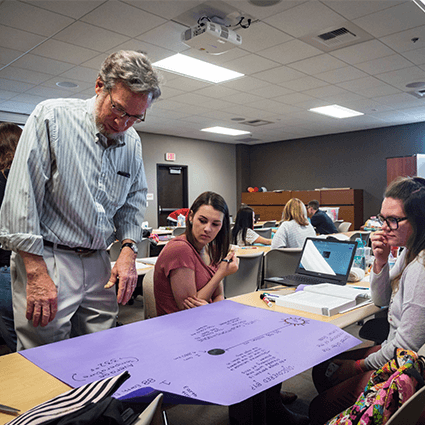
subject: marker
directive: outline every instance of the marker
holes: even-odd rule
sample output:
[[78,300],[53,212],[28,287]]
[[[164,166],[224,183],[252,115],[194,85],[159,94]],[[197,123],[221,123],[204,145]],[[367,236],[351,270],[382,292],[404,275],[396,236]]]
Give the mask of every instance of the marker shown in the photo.
[[263,295],[267,297],[271,302],[275,302],[275,300],[280,298],[280,295],[268,293],[263,293]]
[[261,294],[260,297],[268,306],[268,307],[272,307],[273,305],[271,301],[267,298],[268,297],[264,295],[266,294]]

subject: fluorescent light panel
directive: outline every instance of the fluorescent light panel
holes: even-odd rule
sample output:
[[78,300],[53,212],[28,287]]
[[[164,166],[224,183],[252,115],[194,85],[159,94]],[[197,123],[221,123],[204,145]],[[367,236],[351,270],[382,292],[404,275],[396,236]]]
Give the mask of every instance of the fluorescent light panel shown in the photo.
[[190,77],[210,82],[218,83],[242,77],[245,75],[225,68],[202,61],[198,59],[180,54],[177,54],[154,63],[153,66],[171,72]]
[[228,128],[217,126],[213,127],[201,129],[201,131],[202,131],[220,134],[234,136],[242,135],[246,134],[250,134],[250,132],[249,131],[245,131]]
[[320,107],[309,109],[309,111],[310,111],[325,115],[335,118],[339,118],[339,119],[352,117],[364,115],[364,113],[358,112],[341,106],[334,104],[336,105],[332,105]]
[[416,5],[424,12],[425,12],[425,1],[423,0],[413,0]]

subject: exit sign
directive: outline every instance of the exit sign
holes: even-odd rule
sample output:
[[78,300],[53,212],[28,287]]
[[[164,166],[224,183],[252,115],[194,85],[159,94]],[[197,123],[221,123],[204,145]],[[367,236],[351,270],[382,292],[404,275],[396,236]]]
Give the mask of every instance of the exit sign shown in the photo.
[[168,161],[175,161],[176,159],[176,154],[174,153],[166,153],[165,156],[165,160]]

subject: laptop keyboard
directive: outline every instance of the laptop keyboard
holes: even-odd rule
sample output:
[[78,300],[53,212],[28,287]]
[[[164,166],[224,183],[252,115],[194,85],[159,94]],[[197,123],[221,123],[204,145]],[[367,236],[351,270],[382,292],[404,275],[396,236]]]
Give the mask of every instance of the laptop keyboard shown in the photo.
[[290,275],[282,277],[282,279],[295,281],[300,283],[301,284],[316,284],[325,282],[325,280],[318,278],[308,276],[300,275]]

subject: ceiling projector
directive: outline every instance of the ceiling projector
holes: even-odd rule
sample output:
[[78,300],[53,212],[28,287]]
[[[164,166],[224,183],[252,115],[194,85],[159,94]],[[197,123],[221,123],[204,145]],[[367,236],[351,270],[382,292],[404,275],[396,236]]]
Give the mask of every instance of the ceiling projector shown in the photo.
[[190,28],[183,33],[183,43],[191,47],[210,54],[220,54],[229,50],[242,44],[242,38],[240,35],[226,27],[212,22],[206,22]]

